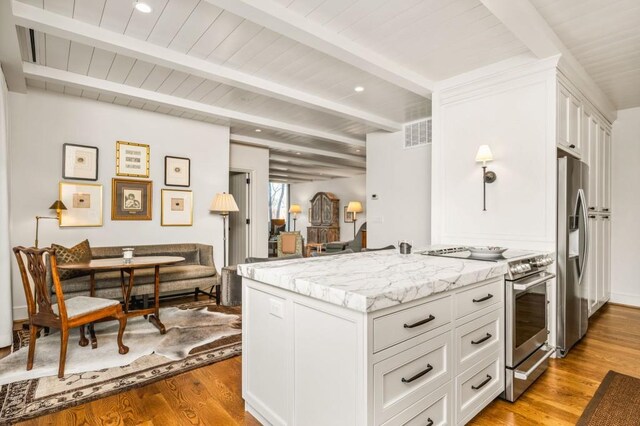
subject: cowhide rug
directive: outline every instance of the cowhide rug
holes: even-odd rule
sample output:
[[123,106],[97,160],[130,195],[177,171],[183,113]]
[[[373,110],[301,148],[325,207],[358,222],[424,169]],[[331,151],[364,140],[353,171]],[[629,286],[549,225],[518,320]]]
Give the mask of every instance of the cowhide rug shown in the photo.
[[60,345],[59,334],[55,332],[37,339],[34,365],[31,371],[26,370],[27,349],[29,336],[28,331],[15,332],[13,353],[0,360],[0,424],[5,424],[46,414],[140,386],[237,355],[241,354],[241,317],[239,308],[225,308],[206,301],[161,309],[160,317],[168,332],[162,336],[157,329],[142,317],[129,319],[123,341],[129,348],[129,354],[119,355],[116,342],[117,321],[95,324],[98,348],[78,346],[79,332],[75,329],[70,335],[64,379],[57,378]]

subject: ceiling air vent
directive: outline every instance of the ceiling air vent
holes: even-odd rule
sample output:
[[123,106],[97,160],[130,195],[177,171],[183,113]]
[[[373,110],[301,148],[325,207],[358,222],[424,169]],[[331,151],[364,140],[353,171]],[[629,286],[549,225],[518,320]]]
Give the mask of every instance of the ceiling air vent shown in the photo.
[[404,148],[411,148],[421,146],[432,143],[432,121],[431,118],[422,120],[411,123],[405,124],[404,129]]

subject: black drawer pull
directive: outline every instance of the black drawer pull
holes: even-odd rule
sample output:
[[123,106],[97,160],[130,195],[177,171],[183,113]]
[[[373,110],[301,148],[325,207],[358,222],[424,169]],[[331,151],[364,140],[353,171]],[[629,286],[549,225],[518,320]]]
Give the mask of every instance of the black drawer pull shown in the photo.
[[434,423],[432,419],[430,417],[429,419],[428,417],[426,426],[433,426]]
[[575,144],[571,144],[570,147],[571,148],[573,149],[577,147],[576,146]]
[[482,343],[486,341],[492,337],[493,336],[489,333],[487,333],[486,336],[476,341],[471,340],[473,341],[470,342],[474,345],[477,345]]
[[430,372],[434,368],[429,364],[427,364],[427,368],[414,376],[408,379],[403,378],[400,380],[404,383],[410,383],[419,378]]
[[404,328],[409,328],[407,329],[413,328],[418,326],[423,325],[430,322],[434,320],[436,318],[432,315],[429,315],[429,317],[413,324],[404,324]]
[[487,377],[483,382],[478,385],[477,386],[473,385],[470,387],[474,390],[479,390],[492,380],[492,377],[489,375],[487,375]]
[[488,294],[488,295],[482,298],[478,299],[473,299],[474,304],[475,303],[479,303],[490,299],[494,296],[492,294]]

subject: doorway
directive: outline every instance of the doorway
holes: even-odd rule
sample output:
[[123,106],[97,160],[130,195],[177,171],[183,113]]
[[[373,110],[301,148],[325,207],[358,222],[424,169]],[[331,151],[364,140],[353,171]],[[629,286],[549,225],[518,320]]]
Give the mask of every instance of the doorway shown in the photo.
[[240,263],[244,263],[246,258],[251,256],[251,174],[246,172],[235,172],[231,171],[229,178],[229,193],[233,195],[239,209],[238,214],[229,214],[229,265],[236,265]]

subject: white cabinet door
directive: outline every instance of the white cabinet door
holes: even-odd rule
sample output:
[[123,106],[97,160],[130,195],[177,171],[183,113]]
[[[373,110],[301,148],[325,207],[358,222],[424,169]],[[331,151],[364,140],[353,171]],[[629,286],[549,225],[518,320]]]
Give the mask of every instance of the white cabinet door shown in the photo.
[[561,84],[558,84],[557,99],[557,144],[563,149],[570,152],[579,157],[581,156],[581,126],[582,104],[578,98],[572,95],[568,89]]
[[600,202],[599,184],[598,184],[601,173],[600,172],[600,143],[599,139],[600,131],[599,132],[600,127],[596,118],[592,116],[589,122],[589,143],[588,147],[589,167],[589,178],[588,201],[589,211],[593,211],[597,210]]
[[598,307],[602,304],[605,299],[605,273],[604,256],[607,243],[605,240],[605,221],[602,217],[598,217],[597,222],[598,254],[597,261],[598,265],[597,278],[597,299]]
[[603,154],[601,167],[602,177],[602,198],[601,202],[603,212],[611,212],[611,154],[612,150],[611,143],[611,135],[609,130],[604,130],[603,148],[602,150]]
[[603,251],[602,256],[603,282],[603,297],[600,304],[606,303],[610,299],[611,289],[611,223],[610,216],[606,215],[602,217],[603,227],[603,239],[602,243]]
[[571,96],[568,90],[563,86],[559,84],[558,86],[557,99],[557,132],[558,144],[566,148],[569,146],[569,105]]
[[569,101],[569,112],[568,110],[569,118],[569,148],[580,156],[581,152],[581,128],[582,106],[581,101],[571,94]]
[[597,283],[598,285],[598,270],[600,265],[599,256],[599,249],[597,227],[598,219],[596,215],[589,215],[589,228],[588,232],[589,242],[589,253],[587,263],[587,268],[585,278],[586,285],[588,293],[588,305],[589,315],[592,315],[597,310],[598,306]]

